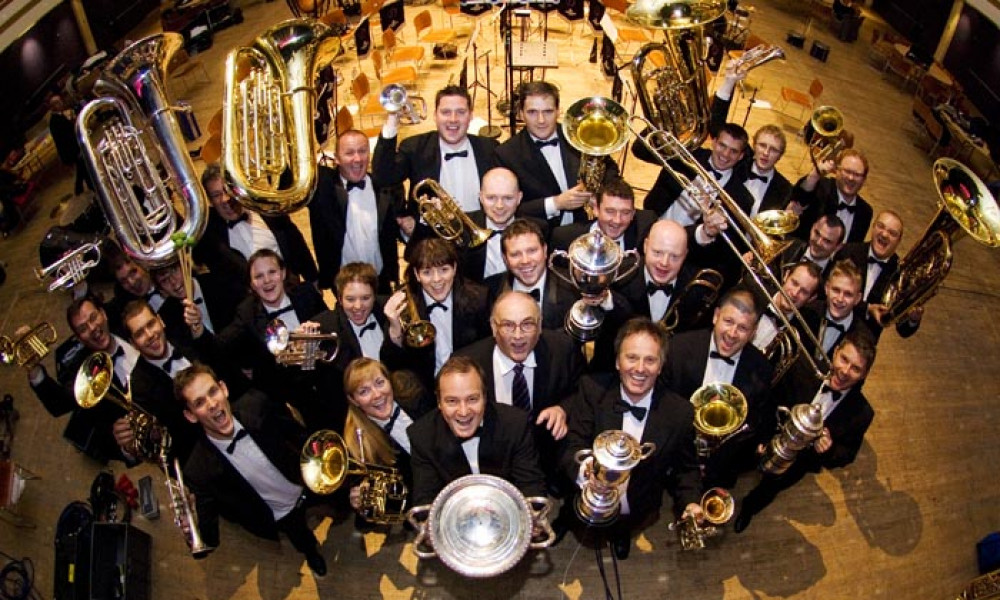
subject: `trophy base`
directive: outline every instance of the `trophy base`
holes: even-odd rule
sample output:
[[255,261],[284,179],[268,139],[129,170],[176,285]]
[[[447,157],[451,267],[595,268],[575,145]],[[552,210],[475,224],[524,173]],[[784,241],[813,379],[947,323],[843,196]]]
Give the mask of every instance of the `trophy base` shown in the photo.
[[610,506],[593,506],[584,500],[584,494],[579,494],[574,503],[574,512],[579,519],[591,526],[599,527],[608,526],[618,519],[620,512],[620,503],[616,502]]
[[600,307],[592,306],[581,300],[577,300],[565,317],[564,328],[569,335],[579,342],[584,343],[595,340],[598,336],[599,329],[604,319],[604,311]]

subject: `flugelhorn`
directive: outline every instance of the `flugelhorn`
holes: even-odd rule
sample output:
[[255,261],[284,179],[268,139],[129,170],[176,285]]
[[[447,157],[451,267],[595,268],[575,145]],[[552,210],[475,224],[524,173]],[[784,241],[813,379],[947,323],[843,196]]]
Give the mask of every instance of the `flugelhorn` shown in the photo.
[[812,137],[809,141],[809,154],[817,173],[824,174],[818,164],[827,160],[836,160],[841,151],[851,147],[853,143],[853,137],[844,131],[844,118],[842,112],[832,106],[819,106],[812,114],[810,118],[810,124],[814,132]]
[[[573,103],[564,113],[561,126],[568,143],[581,152],[580,165],[578,179],[591,194],[596,194],[601,191],[606,170],[605,158],[621,149],[629,141],[628,113],[623,106],[609,98],[596,96],[583,98]],[[594,220],[593,206],[589,203],[584,206],[589,220]]]
[[291,332],[285,323],[280,319],[274,319],[267,326],[265,332],[265,339],[267,347],[278,363],[287,366],[299,366],[303,371],[314,370],[317,362],[330,363],[334,361],[339,351],[338,335],[334,333],[321,333]]
[[[77,119],[77,132],[83,157],[94,180],[98,197],[122,248],[134,259],[149,267],[163,266],[173,260],[175,250],[171,235],[182,232],[188,239],[199,240],[207,222],[208,200],[191,159],[172,105],[165,92],[168,65],[183,43],[183,36],[175,33],[161,33],[140,40],[128,46],[105,67],[94,89],[101,96],[86,105]],[[184,208],[183,223],[179,226],[175,203],[178,199]]]
[[447,241],[451,241],[463,248],[475,248],[487,242],[491,235],[490,231],[475,224],[454,200],[436,180],[428,178],[420,181],[412,188],[411,193],[418,205],[421,217],[431,227],[435,234]]
[[[792,327],[792,322],[796,322],[814,348],[822,346],[784,290],[781,283],[767,266],[775,258],[788,246],[789,242],[774,240],[762,231],[744,212],[713,176],[699,163],[681,141],[669,131],[656,129],[647,119],[634,114],[630,120],[631,130],[662,166],[682,187],[693,198],[701,199],[710,208],[718,209],[729,224],[728,229],[721,231],[719,235],[744,266],[753,284],[763,297],[772,298],[777,294],[784,296],[787,305],[792,307],[791,319],[779,310],[776,314],[784,327]],[[823,354],[814,357],[807,349],[800,352],[818,378],[825,378],[830,369],[829,359]],[[694,179],[674,168],[668,160],[671,156],[676,158],[695,175]],[[744,259],[743,254],[748,249],[753,260]],[[634,127],[633,122],[640,122],[641,128]],[[739,245],[730,237],[735,235]]]
[[731,494],[726,489],[715,487],[705,492],[700,501],[705,521],[710,524],[706,526],[699,525],[696,518],[689,514],[668,526],[669,529],[677,531],[682,550],[695,550],[705,548],[705,539],[721,534],[721,526],[728,522],[733,516],[735,509],[735,502]]
[[401,124],[417,124],[426,119],[427,111],[426,101],[421,96],[411,96],[403,85],[397,84],[389,84],[382,89],[379,96],[380,105],[390,114],[399,113]]
[[0,363],[22,367],[30,371],[49,353],[51,345],[57,341],[58,337],[54,328],[49,322],[42,322],[32,328],[12,341],[8,336],[0,336]]
[[225,65],[222,138],[222,161],[227,185],[234,198],[250,210],[267,215],[288,214],[306,206],[318,181],[314,157],[316,143],[313,122],[316,77],[319,71],[335,57],[340,47],[340,39],[325,24],[312,19],[300,18],[287,20],[273,26],[254,39],[251,45],[237,48],[229,53]]
[[401,285],[393,288],[393,293],[401,289],[405,296],[405,308],[400,317],[404,343],[408,348],[425,348],[434,342],[436,335],[436,327],[429,321],[421,318],[408,283],[404,281]]
[[724,281],[723,276],[717,270],[705,268],[698,271],[673,300],[658,323],[665,331],[672,334],[680,323],[680,308],[687,297],[699,288],[703,288],[707,291],[702,298],[696,313],[690,316],[690,322],[699,322],[704,313],[715,304]]
[[697,434],[695,443],[698,456],[703,459],[711,455],[713,451],[729,439],[745,430],[748,407],[745,395],[733,385],[721,382],[714,382],[702,386],[693,393],[690,400],[694,408],[694,424]]
[[101,259],[100,241],[85,243],[64,255],[54,262],[43,268],[34,268],[34,274],[39,281],[44,281],[51,276],[53,280],[49,282],[48,291],[67,290],[83,281],[90,270],[98,265]]
[[732,68],[735,73],[744,73],[773,60],[783,60],[786,58],[783,50],[778,46],[771,44],[764,44],[762,43],[747,50],[731,63]]
[[1000,209],[995,198],[979,177],[966,167],[953,159],[941,158],[934,162],[933,176],[938,192],[938,212],[921,237],[900,261],[897,275],[885,292],[881,302],[887,309],[879,319],[884,327],[901,320],[914,308],[921,306],[934,295],[950,270],[953,258],[952,250],[954,243],[961,239],[963,232],[979,243],[989,247],[1000,247]]
[[320,430],[310,436],[303,447],[300,456],[300,470],[306,487],[318,494],[327,495],[338,490],[349,475],[361,475],[359,514],[368,521],[378,524],[393,524],[405,521],[407,489],[398,470],[391,467],[367,464],[362,456],[358,462],[350,456],[345,443],[339,434],[331,430]]

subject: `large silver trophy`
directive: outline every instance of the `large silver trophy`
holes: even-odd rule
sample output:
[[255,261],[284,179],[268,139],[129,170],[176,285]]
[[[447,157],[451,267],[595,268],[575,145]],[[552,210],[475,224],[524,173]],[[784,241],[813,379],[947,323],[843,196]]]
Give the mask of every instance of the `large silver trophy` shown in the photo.
[[794,462],[799,452],[812,444],[821,434],[823,427],[823,418],[820,404],[800,404],[793,406],[790,410],[783,407],[778,407],[785,419],[779,431],[768,444],[759,464],[759,470],[763,473],[773,475],[779,475],[785,472]]
[[[597,332],[604,319],[604,310],[591,304],[585,300],[601,298],[614,283],[631,275],[639,265],[638,252],[634,249],[623,251],[619,244],[597,229],[575,239],[566,251],[555,250],[549,258],[549,268],[556,275],[579,290],[583,297],[572,306],[565,319],[565,330],[581,343],[591,341],[597,337]],[[568,266],[565,274],[555,267],[556,258],[566,259]],[[632,263],[623,270],[622,265],[626,258],[632,258]]]
[[622,430],[608,430],[601,433],[595,438],[592,448],[579,450],[575,455],[576,461],[582,464],[586,459],[591,459],[588,476],[574,506],[577,516],[590,525],[600,526],[612,523],[620,514],[621,495],[632,470],[639,462],[649,457],[657,449],[653,442],[640,443],[632,436]]
[[513,484],[496,476],[479,474],[464,476],[450,483],[437,496],[432,504],[414,507],[409,512],[408,519],[418,532],[413,544],[413,552],[421,559],[438,557],[451,569],[464,576],[478,578],[491,577],[505,572],[519,562],[528,549],[539,549],[551,546],[556,537],[547,519],[551,506],[550,499],[543,497],[525,498]]

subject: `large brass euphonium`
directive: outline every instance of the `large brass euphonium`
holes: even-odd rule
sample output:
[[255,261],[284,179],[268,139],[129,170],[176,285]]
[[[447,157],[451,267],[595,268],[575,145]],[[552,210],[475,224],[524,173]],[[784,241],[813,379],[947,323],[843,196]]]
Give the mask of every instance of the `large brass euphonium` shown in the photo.
[[[578,179],[590,193],[596,194],[602,189],[606,169],[605,157],[619,151],[629,141],[628,113],[620,104],[608,98],[596,96],[580,99],[572,104],[564,113],[561,126],[568,143],[582,153]],[[592,207],[586,205],[588,216],[593,220]]]
[[[140,40],[128,46],[105,67],[94,91],[102,96],[86,105],[77,119],[77,133],[84,159],[93,177],[98,197],[121,246],[131,257],[147,266],[162,266],[174,260],[176,247],[170,237],[179,233],[192,240],[199,240],[207,221],[208,200],[191,159],[172,105],[166,93],[167,67],[184,42],[182,36],[175,33],[161,33]],[[183,224],[178,226],[177,203],[184,205]]]
[[700,458],[707,458],[722,443],[746,429],[745,423],[748,407],[744,394],[733,385],[716,381],[702,386],[692,394],[690,400],[694,408],[694,425],[697,432],[696,441],[696,449]]
[[228,187],[234,198],[250,210],[267,215],[287,214],[302,208],[310,199],[317,180],[314,152],[316,144],[313,122],[316,77],[319,71],[335,57],[341,40],[324,24],[316,20],[301,18],[287,20],[271,27],[255,39],[250,46],[239,47],[229,53],[225,67],[222,142],[222,161]]
[[996,200],[980,179],[969,169],[953,159],[941,158],[934,162],[933,175],[939,194],[939,211],[920,238],[900,262],[897,276],[885,292],[881,303],[888,308],[880,320],[885,327],[900,320],[913,308],[920,306],[932,297],[949,272],[953,258],[952,247],[961,237],[963,232],[979,243],[991,247],[1000,246],[1000,212]]

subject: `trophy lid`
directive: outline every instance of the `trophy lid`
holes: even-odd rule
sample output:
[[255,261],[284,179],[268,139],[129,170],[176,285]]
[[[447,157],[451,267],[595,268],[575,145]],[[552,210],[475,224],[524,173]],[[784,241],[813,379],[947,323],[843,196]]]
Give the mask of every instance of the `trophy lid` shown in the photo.
[[818,436],[823,428],[823,420],[822,409],[818,403],[808,404],[803,404],[794,405],[791,410],[791,421],[797,430],[812,436]]
[[598,274],[616,271],[623,258],[623,254],[619,245],[599,230],[594,230],[576,238],[570,245],[567,253],[572,266],[588,274]]
[[632,436],[622,430],[608,430],[599,434],[595,439],[593,445],[593,459],[606,468],[613,470],[629,470],[642,460],[643,452],[640,443]]

